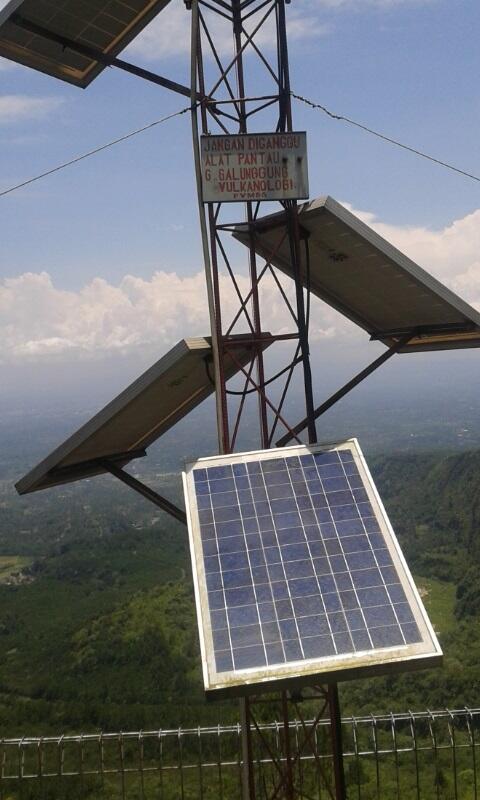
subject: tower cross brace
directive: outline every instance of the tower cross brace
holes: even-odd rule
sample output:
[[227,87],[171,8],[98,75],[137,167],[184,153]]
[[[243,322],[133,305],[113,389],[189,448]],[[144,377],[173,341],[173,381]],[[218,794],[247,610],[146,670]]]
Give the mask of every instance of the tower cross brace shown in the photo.
[[[240,203],[204,203],[202,198],[201,137],[216,134],[245,134],[264,130],[280,133],[293,131],[285,5],[285,0],[193,0],[188,5],[192,14],[191,66],[192,131],[199,211],[215,369],[215,388],[219,453],[230,453],[236,448],[241,423],[252,396],[256,400],[260,446],[266,449],[273,446],[278,428],[298,442],[298,434],[287,420],[287,398],[299,376],[302,383],[305,407],[305,419],[309,443],[317,442],[308,335],[309,299],[302,288],[307,267],[298,214],[297,201],[291,200],[280,201],[287,218],[286,234],[293,267],[293,294],[275,272],[269,259],[260,264],[255,251],[255,222],[266,203],[261,201]],[[302,749],[309,745],[316,754],[315,732],[305,724],[303,742],[292,738],[288,715],[293,704],[297,718],[300,711],[297,697],[283,691],[278,695],[241,699],[245,800],[284,798],[288,800],[305,797],[298,771]],[[267,789],[255,767],[254,732],[258,734],[257,711],[273,699],[277,701],[283,726],[283,756],[276,760],[276,776]],[[309,703],[317,702],[316,716],[330,715],[332,774],[326,775],[323,766],[321,778],[329,795],[337,800],[345,798],[340,712],[337,685],[315,687]],[[277,303],[281,304],[291,326],[290,334],[272,332],[278,351],[288,349],[283,355],[285,366],[270,380],[261,343],[265,328],[267,284]],[[253,354],[250,366],[240,369],[244,379],[242,392],[230,393],[226,385],[223,367],[226,358],[235,361],[236,335],[250,333]],[[237,223],[246,223],[248,227],[248,265],[246,277],[240,282],[231,253],[231,232]]]

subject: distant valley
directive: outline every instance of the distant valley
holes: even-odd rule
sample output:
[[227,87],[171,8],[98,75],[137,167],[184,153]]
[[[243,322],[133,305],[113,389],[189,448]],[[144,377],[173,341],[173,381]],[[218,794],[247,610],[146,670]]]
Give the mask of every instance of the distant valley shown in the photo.
[[[111,478],[96,479],[19,499],[11,483],[67,433],[72,421],[53,417],[3,429],[0,508],[0,718],[4,735],[90,730],[113,730],[192,725],[237,719],[237,704],[206,704],[203,697],[186,530]],[[415,447],[403,428],[411,417],[393,419],[394,409],[386,409],[383,417],[356,413],[357,431],[364,427],[364,437],[360,436],[389,514],[445,650],[445,667],[428,672],[341,685],[343,713],[375,712],[430,707],[474,705],[479,702],[480,615],[480,448],[480,428],[474,419],[437,416],[424,426],[423,447]],[[184,458],[213,451],[212,411],[204,407],[177,433],[157,446],[148,461],[137,464],[140,476],[178,502],[182,502],[178,471]],[[321,429],[328,436],[349,429],[348,414]],[[253,427],[243,446],[254,446],[255,434]],[[460,423],[466,429],[469,436],[458,437]],[[36,427],[38,435],[34,441],[29,426]],[[391,427],[384,421],[392,414]]]

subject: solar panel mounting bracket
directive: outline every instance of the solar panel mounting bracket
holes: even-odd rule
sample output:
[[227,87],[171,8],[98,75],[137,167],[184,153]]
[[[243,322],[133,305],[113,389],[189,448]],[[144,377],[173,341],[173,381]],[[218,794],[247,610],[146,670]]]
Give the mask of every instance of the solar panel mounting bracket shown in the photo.
[[146,485],[133,476],[126,472],[113,461],[108,459],[99,459],[99,464],[112,475],[127,485],[145,498],[177,520],[186,525],[187,522],[186,513],[157,492]]
[[[388,360],[406,345],[413,338],[419,335],[418,328],[403,335],[396,344],[392,346],[383,353],[332,395],[319,406],[315,409],[314,414],[315,420],[322,415],[360,383]],[[307,419],[305,418],[276,442],[276,447],[283,447],[297,434],[303,431],[307,424]]]
[[410,333],[409,339],[416,337],[427,336],[442,333],[468,332],[475,330],[475,324],[466,322],[464,323],[445,323],[441,325],[424,325],[416,326],[413,333],[405,328],[401,328],[378,331],[370,334],[370,340],[373,341],[383,340],[392,337],[405,336]]
[[[98,467],[99,469],[103,468],[104,461],[107,457],[102,457],[83,461],[76,464],[53,468],[47,473],[52,477],[60,479],[58,480],[66,479],[65,483],[74,479],[79,470],[82,474],[85,469]],[[115,464],[124,464],[134,459],[144,457],[148,454],[145,449],[137,449],[108,456],[110,463]]]
[[[171,80],[119,58],[109,55],[94,47],[77,42],[46,28],[39,24],[27,19],[17,12],[11,16],[10,21],[24,30],[53,42],[105,65],[116,67],[136,76],[180,94],[190,99],[192,95],[190,88]],[[204,100],[203,96],[197,93],[196,100]]]

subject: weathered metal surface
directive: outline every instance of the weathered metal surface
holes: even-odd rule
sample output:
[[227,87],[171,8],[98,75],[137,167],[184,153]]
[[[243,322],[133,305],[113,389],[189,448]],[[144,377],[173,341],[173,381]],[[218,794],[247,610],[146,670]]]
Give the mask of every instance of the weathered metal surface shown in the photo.
[[308,197],[308,177],[306,132],[284,132],[282,133],[265,133],[206,136],[201,136],[202,194],[204,202],[235,202],[304,199]]

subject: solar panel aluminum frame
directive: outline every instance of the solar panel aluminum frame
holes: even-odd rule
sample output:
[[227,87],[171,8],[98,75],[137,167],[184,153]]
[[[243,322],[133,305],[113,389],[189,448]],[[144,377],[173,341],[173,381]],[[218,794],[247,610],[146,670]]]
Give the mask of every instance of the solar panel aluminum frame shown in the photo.
[[[321,261],[317,262],[310,256],[309,284],[311,292],[353,322],[389,347],[395,346],[401,338],[411,331],[415,335],[397,351],[401,353],[480,347],[480,313],[469,305],[330,196],[323,196],[300,206],[298,214],[301,236],[312,239],[322,252]],[[360,246],[370,248],[365,261],[374,256],[382,259],[387,266],[393,266],[396,271],[391,286],[390,304],[396,307],[402,282],[412,297],[422,302],[422,294],[430,296],[425,306],[441,305],[450,319],[446,320],[440,311],[437,326],[420,319],[417,325],[408,324],[380,327],[373,318],[369,297],[374,297],[374,279],[370,277],[368,285],[351,282],[361,297],[356,308],[337,290],[326,284],[321,271],[327,269],[342,271],[348,268],[348,241],[353,249]],[[255,252],[290,277],[293,273],[287,241],[278,247],[278,239],[287,225],[284,211],[255,220],[253,227]],[[314,239],[316,221],[339,229],[334,248]],[[236,226],[232,236],[245,245],[250,246],[249,227],[243,223]],[[303,281],[307,287],[307,276],[304,270]]]
[[[182,475],[186,508],[204,686],[207,700],[218,700],[283,689],[297,689],[320,682],[328,683],[422,669],[442,664],[442,651],[371,475],[358,441],[353,438],[342,442],[279,448],[268,451],[262,450],[239,454],[202,458],[186,465]],[[422,643],[383,648],[357,654],[346,654],[253,668],[216,673],[213,642],[198,514],[193,476],[194,469],[259,460],[307,454],[329,450],[350,450],[360,473],[395,567],[422,636]]]
[[[15,485],[20,495],[107,473],[107,469],[101,464],[101,460],[111,460],[119,467],[123,467],[133,459],[146,455],[145,450],[149,446],[215,391],[213,379],[209,376],[205,361],[212,358],[211,340],[205,336],[181,340],[167,353],[21,479]],[[252,349],[249,336],[236,336],[236,359],[243,367],[249,362],[258,344]],[[158,403],[151,412],[147,423],[142,415],[141,403],[153,392],[152,402]],[[229,358],[224,358],[225,376],[227,380],[239,372],[238,364]],[[127,424],[126,414],[135,417],[135,413],[144,424],[134,424],[134,429],[129,438],[126,434]],[[119,420],[123,420],[120,431],[125,438],[119,443],[118,438],[119,432],[108,435],[109,427]],[[264,333],[265,340],[261,349],[266,349],[272,342],[270,333]],[[169,395],[168,406],[162,408],[161,398]]]
[[[80,88],[86,88],[105,69],[106,65],[97,61],[92,58],[89,65],[82,71],[74,68],[65,63],[64,49],[60,45],[51,45],[58,49],[58,58],[48,58],[34,51],[23,48],[7,37],[9,26],[15,25],[11,18],[16,14],[22,15],[23,8],[32,0],[11,0],[0,13],[0,56],[8,59],[74,85]],[[101,52],[112,57],[117,56],[144,28],[151,21],[166,7],[170,0],[145,0],[144,7],[132,23],[128,24],[122,34],[114,37],[111,44]],[[52,29],[52,33],[63,35],[61,30]],[[62,55],[64,59],[62,64]]]

